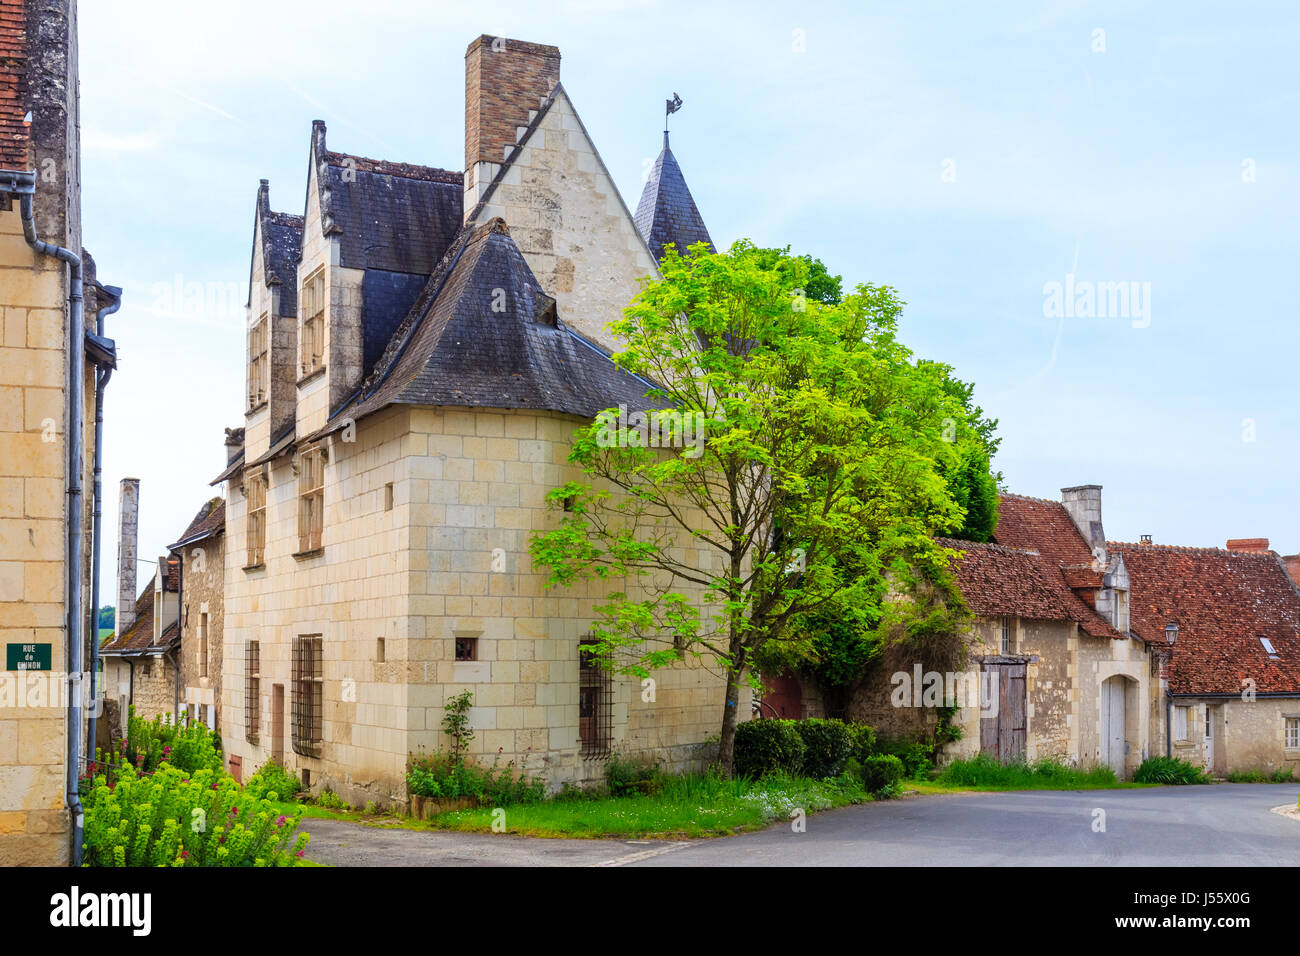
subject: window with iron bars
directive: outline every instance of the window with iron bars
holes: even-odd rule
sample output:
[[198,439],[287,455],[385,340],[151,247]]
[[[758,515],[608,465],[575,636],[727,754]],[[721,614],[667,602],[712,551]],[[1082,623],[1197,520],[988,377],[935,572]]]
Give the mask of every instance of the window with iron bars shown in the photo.
[[296,637],[293,642],[292,673],[292,744],[294,752],[308,756],[319,756],[322,739],[323,685],[323,642],[320,635]]
[[323,529],[323,480],[324,463],[321,447],[314,447],[303,452],[300,459],[299,478],[299,553],[308,552],[321,548]]
[[260,642],[248,640],[245,644],[245,689],[244,712],[246,731],[246,740],[256,745],[259,741],[260,723]]
[[613,675],[609,669],[601,666],[595,655],[597,644],[594,640],[584,639],[579,646],[579,738],[581,755],[585,757],[597,757],[606,756],[612,751],[613,725]]

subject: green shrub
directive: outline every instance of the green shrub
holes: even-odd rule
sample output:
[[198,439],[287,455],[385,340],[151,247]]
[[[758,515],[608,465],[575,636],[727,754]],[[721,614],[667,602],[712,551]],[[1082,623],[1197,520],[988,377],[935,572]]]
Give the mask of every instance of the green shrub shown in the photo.
[[902,760],[894,754],[883,754],[868,757],[860,762],[862,779],[866,790],[874,794],[884,791],[892,785],[896,785],[903,777],[905,768]]
[[546,781],[515,771],[513,761],[502,767],[483,768],[447,753],[437,752],[432,754],[412,755],[408,760],[407,782],[409,794],[430,798],[450,800],[469,799],[480,805],[503,806],[510,804],[541,802],[547,795]]
[[1101,787],[1115,785],[1118,781],[1112,769],[1103,765],[1081,769],[1066,764],[1055,758],[1046,758],[1030,763],[1020,760],[1003,763],[986,754],[981,753],[969,759],[955,760],[943,768],[935,780],[943,785],[968,787],[1000,787],[1010,789],[1057,789]]
[[663,775],[658,761],[648,755],[639,755],[635,757],[626,757],[614,752],[608,760],[605,769],[605,781],[610,796],[620,796],[657,793],[661,789]]
[[210,769],[219,774],[224,772],[218,735],[199,722],[191,722],[186,717],[180,726],[164,720],[161,714],[150,720],[136,716],[133,705],[129,710],[127,737],[123,744],[123,754],[139,772],[154,772],[164,761],[190,774],[202,769]]
[[281,764],[273,760],[268,760],[248,781],[247,788],[251,790],[256,787],[260,793],[267,794],[270,799],[277,799],[291,802],[302,788],[298,778],[291,773]]
[[1279,766],[1270,776],[1269,782],[1276,783],[1288,783],[1295,782],[1293,771],[1289,768]]
[[326,809],[339,810],[347,809],[348,805],[344,803],[340,797],[330,789],[323,789],[316,799],[317,805]]
[[769,773],[778,772],[797,774],[801,772],[806,746],[796,726],[797,721],[762,719],[746,721],[737,727],[734,745],[734,764],[736,773],[743,777],[758,779]]
[[847,726],[851,736],[851,757],[859,762],[872,755],[876,752],[876,745],[877,737],[875,729],[869,725],[858,723],[849,723]]
[[1182,759],[1163,756],[1146,758],[1139,767],[1132,778],[1138,783],[1172,784],[1177,785],[1207,783],[1212,779],[1200,768],[1193,765]]
[[876,740],[874,754],[892,754],[901,760],[905,769],[905,776],[912,778],[924,777],[933,768],[934,758],[934,746],[932,742],[913,740],[902,738],[884,738]]
[[1268,782],[1269,779],[1261,770],[1255,769],[1247,771],[1234,771],[1229,773],[1227,778],[1230,783],[1261,783]]
[[805,719],[794,723],[805,745],[802,769],[803,775],[815,779],[836,778],[842,773],[847,759],[851,755],[854,742],[853,735],[845,723],[835,719]]
[[232,778],[204,768],[191,775],[167,763],[152,774],[140,774],[126,761],[119,766],[115,785],[109,786],[106,774],[99,774],[85,808],[83,858],[87,866],[300,866],[309,836],[301,833],[291,845],[302,811],[282,815],[276,806],[255,788],[243,789]]

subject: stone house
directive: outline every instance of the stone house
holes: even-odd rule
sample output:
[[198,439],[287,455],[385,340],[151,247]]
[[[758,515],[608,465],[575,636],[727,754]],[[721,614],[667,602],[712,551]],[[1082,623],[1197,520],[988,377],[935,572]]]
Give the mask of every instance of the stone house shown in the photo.
[[180,539],[167,548],[182,564],[179,577],[180,599],[180,660],[182,693],[181,704],[191,721],[201,722],[210,728],[219,729],[221,700],[220,683],[223,660],[222,632],[224,615],[225,527],[225,501],[216,496],[202,505]]
[[1129,572],[1122,554],[1107,547],[1102,529],[1099,485],[1064,488],[1059,502],[1008,494],[1001,495],[995,542],[984,544],[940,538],[939,543],[958,552],[953,568],[957,584],[974,617],[968,638],[969,670],[946,681],[949,692],[924,693],[926,666],[899,651],[891,651],[851,705],[850,714],[893,736],[932,730],[945,697],[960,704],[950,721],[962,731],[961,738],[944,746],[942,760],[965,758],[982,752],[1001,760],[1055,758],[1078,765],[1106,764],[1125,777],[1152,751],[1153,732],[1161,726],[1163,689],[1148,641],[1129,630]]
[[137,715],[149,719],[161,715],[167,720],[176,712],[181,686],[178,671],[180,636],[177,625],[180,603],[180,573],[176,564],[169,564],[164,557],[159,561],[154,574],[134,602],[120,602],[117,609],[115,633],[100,646],[100,658],[103,663],[103,684],[105,696],[117,705],[106,713],[118,715],[120,733],[125,734],[128,709],[133,706]]
[[580,473],[567,461],[573,429],[609,406],[648,409],[647,384],[616,369],[606,326],[658,269],[647,241],[689,243],[706,234],[676,163],[665,148],[638,218],[625,205],[561,82],[557,48],[482,36],[466,52],[465,172],[366,158],[328,149],[324,123],[312,124],[302,215],[274,212],[265,180],[258,190],[254,215],[244,430],[216,481],[227,486],[221,722],[225,750],[244,773],[274,758],[315,788],[330,787],[350,801],[404,802],[407,755],[443,746],[443,704],[461,690],[472,690],[475,758],[510,762],[557,785],[598,778],[611,751],[656,752],[670,767],[691,765],[720,724],[724,685],[701,667],[686,664],[656,673],[654,689],[583,664],[580,647],[604,588],[582,586],[548,592],[528,556],[528,535],[557,521],[543,495]]
[[116,631],[100,648],[109,719],[116,718],[118,732],[124,734],[130,706],[138,716],[150,719],[160,716],[169,721],[180,715],[218,729],[224,582],[224,500],[218,497],[204,503],[178,540],[157,561],[154,575],[135,601],[129,597],[135,587],[139,491],[139,479],[129,478],[122,480],[119,543],[119,599]]
[[1230,539],[1224,549],[1154,545],[1147,538],[1138,544],[1113,543],[1110,550],[1122,554],[1133,578],[1132,629],[1152,643],[1174,636],[1168,667],[1168,720],[1158,750],[1203,766],[1220,777],[1234,771],[1289,769],[1300,777],[1300,591],[1288,572],[1285,559],[1269,549],[1268,539]]
[[0,13],[0,643],[5,651],[0,693],[9,705],[0,712],[0,865],[59,864],[77,860],[80,846],[77,776],[85,767],[88,726],[94,715],[89,680],[97,570],[94,536],[99,464],[96,419],[102,410],[103,388],[117,359],[112,341],[104,337],[103,317],[115,309],[121,291],[97,282],[94,261],[82,246],[77,37],[77,9],[74,0],[6,0]]

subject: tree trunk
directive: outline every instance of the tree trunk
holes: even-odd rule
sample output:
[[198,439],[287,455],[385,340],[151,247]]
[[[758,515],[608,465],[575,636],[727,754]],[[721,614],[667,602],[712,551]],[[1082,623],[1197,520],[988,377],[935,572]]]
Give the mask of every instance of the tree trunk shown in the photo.
[[741,675],[737,675],[729,668],[727,672],[727,681],[719,751],[719,761],[726,775],[730,777],[734,775],[734,747],[738,715],[738,700]]

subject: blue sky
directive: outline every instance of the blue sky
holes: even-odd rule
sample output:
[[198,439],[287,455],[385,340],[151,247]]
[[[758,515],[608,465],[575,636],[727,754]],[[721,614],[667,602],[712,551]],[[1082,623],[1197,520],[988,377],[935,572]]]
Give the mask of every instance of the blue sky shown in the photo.
[[[1011,491],[1053,499],[1070,484],[1100,483],[1109,538],[1220,547],[1228,537],[1267,536],[1282,554],[1300,551],[1296,480],[1300,458],[1300,326],[1294,284],[1299,204],[1300,10],[1287,3],[1056,3],[686,4],[598,0],[537,4],[226,0],[221,5],[97,0],[80,4],[84,236],[104,282],[125,286],[124,309],[110,320],[122,360],[106,401],[104,568],[114,568],[118,479],[142,478],[141,555],[155,555],[187,525],[223,464],[223,427],[242,425],[244,305],[257,181],[268,177],[275,209],[302,212],[310,120],[325,119],[332,149],[459,170],[463,162],[464,48],[482,32],[560,46],[563,82],[631,208],[661,141],[663,100],[676,90],[686,104],[671,120],[673,147],[716,244],[743,237],[816,255],[846,281],[894,285],[907,302],[901,337],[921,356],[950,362],[1001,426],[1000,468]],[[1133,282],[1150,308],[1141,315],[1050,315],[1044,288],[1071,275],[1075,286]]]

